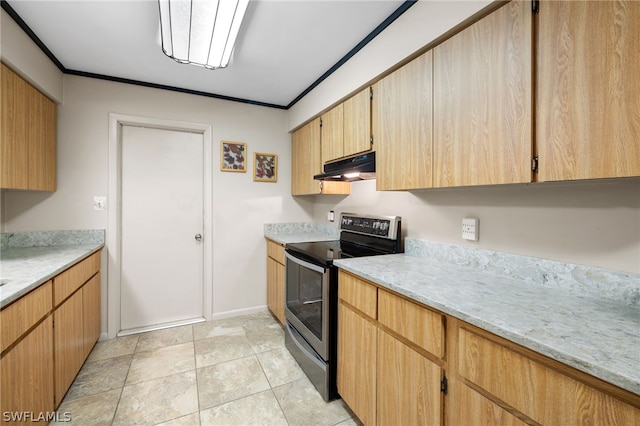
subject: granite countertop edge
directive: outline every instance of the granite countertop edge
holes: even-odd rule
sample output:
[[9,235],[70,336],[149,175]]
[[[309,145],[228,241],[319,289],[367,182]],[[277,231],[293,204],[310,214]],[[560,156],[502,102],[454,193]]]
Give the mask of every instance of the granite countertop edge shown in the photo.
[[[334,264],[340,268],[425,305],[473,325],[636,394],[640,395],[640,357],[637,352],[640,342],[640,331],[634,327],[640,324],[640,309],[633,305],[625,305],[612,301],[583,298],[570,293],[535,285],[525,285],[515,280],[485,272],[475,272],[463,267],[418,256],[405,254],[335,260]],[[607,330],[598,329],[598,323],[606,319]],[[616,347],[611,347],[611,342],[620,344]]]
[[[2,234],[4,240],[0,257],[0,279],[6,283],[0,287],[0,310],[56,276],[62,272],[105,247],[103,230],[91,230],[89,231],[55,231]],[[19,242],[15,244],[7,243],[7,238],[15,237]]]

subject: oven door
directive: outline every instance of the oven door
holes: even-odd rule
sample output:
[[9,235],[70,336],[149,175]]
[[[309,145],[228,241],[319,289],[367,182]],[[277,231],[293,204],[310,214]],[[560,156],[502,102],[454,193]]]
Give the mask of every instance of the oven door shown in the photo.
[[286,290],[285,317],[298,332],[326,362],[329,357],[329,345],[328,341],[329,331],[329,301],[330,267],[314,264],[298,258],[285,250],[286,262]]

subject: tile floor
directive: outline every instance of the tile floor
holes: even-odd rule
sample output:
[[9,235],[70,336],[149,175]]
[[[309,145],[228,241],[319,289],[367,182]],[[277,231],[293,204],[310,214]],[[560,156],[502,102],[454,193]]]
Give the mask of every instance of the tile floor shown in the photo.
[[59,413],[69,413],[73,425],[203,425],[333,425],[348,426],[361,424],[340,399],[326,404],[284,346],[284,331],[268,312],[178,327],[98,342],[68,392],[58,410]]

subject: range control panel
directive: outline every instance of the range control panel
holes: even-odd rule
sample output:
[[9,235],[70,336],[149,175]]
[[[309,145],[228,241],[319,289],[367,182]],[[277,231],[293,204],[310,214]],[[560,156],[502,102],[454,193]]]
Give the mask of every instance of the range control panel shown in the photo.
[[397,227],[401,217],[395,216],[384,216],[362,215],[358,215],[346,213],[342,213],[340,225],[340,229],[368,235],[373,235],[386,238],[396,239]]

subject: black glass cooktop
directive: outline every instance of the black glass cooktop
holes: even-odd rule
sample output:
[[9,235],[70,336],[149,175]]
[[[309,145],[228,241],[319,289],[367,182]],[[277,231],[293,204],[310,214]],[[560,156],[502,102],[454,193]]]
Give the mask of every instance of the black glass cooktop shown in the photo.
[[332,264],[333,260],[338,259],[388,254],[395,252],[375,244],[359,244],[341,240],[325,241],[308,242],[287,244],[286,249],[289,253],[297,257],[310,262],[328,266]]

